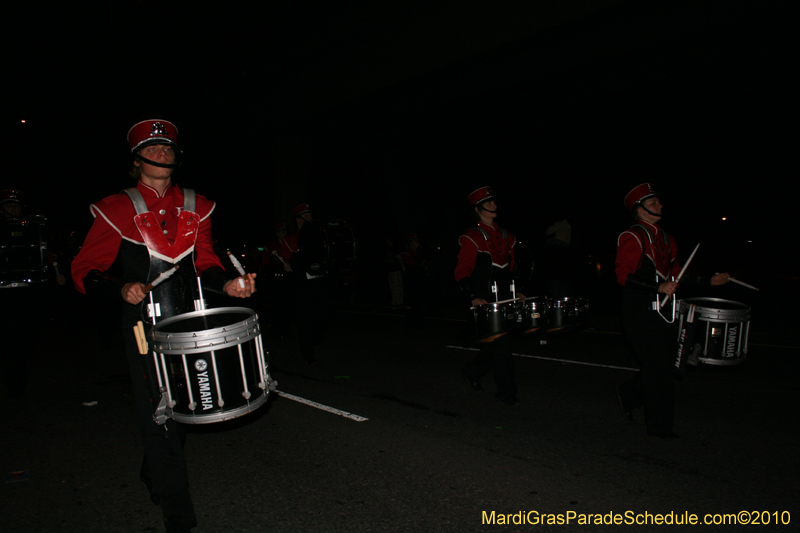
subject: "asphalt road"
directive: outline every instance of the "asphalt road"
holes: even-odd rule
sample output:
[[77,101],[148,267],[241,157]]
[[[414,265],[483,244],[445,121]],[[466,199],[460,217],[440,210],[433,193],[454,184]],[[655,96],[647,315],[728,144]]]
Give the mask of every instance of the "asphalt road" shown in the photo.
[[[302,363],[295,338],[280,339],[270,330],[264,336],[279,391],[367,418],[360,422],[273,394],[264,408],[233,421],[191,427],[185,450],[199,523],[196,532],[485,531],[580,531],[643,530],[641,525],[580,524],[581,518],[602,521],[617,513],[623,522],[649,520],[670,513],[673,521],[746,511],[750,521],[766,522],[758,531],[790,531],[800,523],[800,500],[797,405],[800,349],[790,343],[776,343],[764,328],[754,327],[747,361],[730,367],[702,365],[676,384],[676,441],[647,437],[640,410],[633,425],[624,423],[616,406],[615,387],[629,375],[633,364],[612,311],[597,306],[588,328],[549,338],[545,347],[538,338],[516,339],[513,344],[521,404],[509,407],[495,400],[490,376],[483,379],[486,392],[472,392],[458,374],[461,365],[473,356],[457,314],[438,309],[422,327],[408,327],[401,313],[347,305],[333,312],[315,367]],[[130,386],[117,335],[107,332],[116,319],[70,296],[55,306],[59,313],[39,319],[30,343],[32,377],[25,400],[6,402],[0,417],[4,479],[0,501],[3,532],[145,532],[162,530],[160,510],[151,504],[137,476],[142,450],[133,419]],[[545,525],[533,523],[547,513],[570,523]],[[741,526],[713,526],[717,530],[741,530]],[[661,525],[658,531],[692,527]]]

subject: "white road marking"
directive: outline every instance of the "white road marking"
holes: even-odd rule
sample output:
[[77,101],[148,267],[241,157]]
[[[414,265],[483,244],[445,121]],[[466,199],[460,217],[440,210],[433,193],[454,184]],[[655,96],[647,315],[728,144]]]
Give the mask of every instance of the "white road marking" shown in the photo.
[[363,417],[309,400],[290,394],[280,391],[275,391],[279,396],[319,409],[359,422],[367,421],[368,418]]
[[[601,364],[569,360],[537,356],[526,354],[512,353],[512,355],[522,357],[553,361],[565,363],[599,367],[635,371],[639,369],[634,368],[610,365],[605,365]],[[451,345],[446,347],[448,348],[472,351],[480,351],[476,348],[469,348]]]

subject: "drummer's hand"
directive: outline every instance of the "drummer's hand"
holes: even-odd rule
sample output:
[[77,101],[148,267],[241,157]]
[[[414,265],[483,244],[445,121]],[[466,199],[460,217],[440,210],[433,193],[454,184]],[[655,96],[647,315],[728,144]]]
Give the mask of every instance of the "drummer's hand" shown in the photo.
[[722,273],[717,274],[711,278],[711,286],[717,286],[727,284],[731,277],[728,272]]
[[678,285],[676,282],[671,281],[669,282],[665,282],[660,284],[658,288],[658,292],[664,294],[668,296],[672,296],[676,292]]
[[472,300],[472,306],[475,307],[480,305],[484,305],[488,303],[487,301],[481,298],[477,298]]
[[285,263],[284,262],[283,267],[284,271],[287,272],[292,272],[292,269],[290,265],[291,264]]
[[125,302],[135,305],[143,301],[146,296],[144,291],[145,285],[139,282],[132,282],[124,285],[121,290],[121,296]]
[[[256,274],[254,273],[247,273],[246,275],[226,282],[222,290],[228,295],[232,297],[246,298],[252,295],[256,290],[255,280]],[[244,280],[244,287],[241,287],[239,280]]]

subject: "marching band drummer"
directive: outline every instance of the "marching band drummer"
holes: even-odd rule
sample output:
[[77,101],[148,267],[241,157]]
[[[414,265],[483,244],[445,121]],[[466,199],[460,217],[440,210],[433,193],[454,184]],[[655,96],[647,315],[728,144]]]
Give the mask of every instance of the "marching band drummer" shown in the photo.
[[[83,293],[116,292],[123,302],[123,332],[133,387],[136,412],[145,452],[140,477],[148,489],[153,502],[161,505],[167,532],[187,532],[197,525],[190,493],[183,451],[184,427],[170,419],[163,425],[156,425],[153,417],[159,396],[149,368],[153,362],[139,353],[133,330],[137,322],[153,323],[148,317],[149,297],[145,292],[146,284],[176,265],[181,266],[170,279],[154,288],[152,293],[157,320],[195,310],[194,303],[200,297],[196,274],[201,274],[204,288],[234,297],[247,298],[255,291],[255,273],[233,280],[227,280],[221,262],[213,250],[210,215],[216,204],[190,190],[178,188],[171,180],[181,151],[177,142],[177,127],[167,120],[145,120],[134,125],[127,134],[133,162],[130,174],[137,180],[136,187],[108,197],[90,206],[90,210],[95,219],[81,250],[72,265],[72,276],[77,289]],[[122,288],[109,282],[104,273],[118,257],[122,262],[124,284]]]
[[[500,301],[512,298],[511,285],[515,262],[514,251],[515,237],[499,227],[495,220],[497,216],[497,204],[491,187],[484,186],[469,194],[468,201],[472,208],[472,217],[477,226],[466,230],[459,238],[460,249],[455,274],[456,281],[472,307],[486,304],[490,301]],[[513,405],[519,402],[516,396],[517,388],[514,372],[509,336],[503,335],[490,342],[480,342],[480,350],[476,358],[465,365],[462,370],[462,375],[474,390],[483,390],[479,380],[491,370],[496,386],[496,398],[506,404]],[[496,284],[497,292],[493,297],[492,288]],[[525,299],[523,294],[517,293],[516,297]]]
[[[624,199],[624,205],[632,212],[634,224],[618,237],[615,268],[618,283],[623,286],[622,313],[624,330],[641,370],[618,388],[617,397],[623,418],[630,423],[633,419],[632,410],[643,406],[648,435],[668,439],[679,437],[673,431],[674,409],[673,372],[678,350],[678,321],[669,323],[654,305],[660,306],[662,298],[674,295],[679,285],[674,280],[680,271],[676,240],[664,232],[659,225],[663,208],[658,194],[651,183],[643,183],[631,190]],[[727,283],[730,274],[724,273],[708,278],[681,278],[681,284],[715,286]]]
[[316,354],[326,329],[331,307],[331,277],[328,271],[329,264],[328,249],[329,244],[323,226],[313,215],[311,206],[305,202],[294,207],[292,211],[297,227],[297,233],[286,236],[285,240],[291,255],[286,268],[291,282],[294,295],[289,304],[298,337],[301,355],[307,365],[312,366],[317,363]]

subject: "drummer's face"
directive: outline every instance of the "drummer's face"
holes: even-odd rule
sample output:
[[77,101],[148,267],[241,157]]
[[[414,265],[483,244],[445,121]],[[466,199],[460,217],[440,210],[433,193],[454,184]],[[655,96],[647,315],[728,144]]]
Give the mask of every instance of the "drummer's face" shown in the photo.
[[645,200],[642,204],[643,207],[656,215],[653,215],[644,209],[639,208],[639,217],[644,220],[653,223],[658,222],[662,217],[662,211],[663,207],[658,197],[653,197]]
[[489,215],[494,215],[497,213],[489,213],[485,210],[496,211],[497,209],[497,205],[495,201],[494,200],[490,200],[481,204],[479,209],[483,212]]

